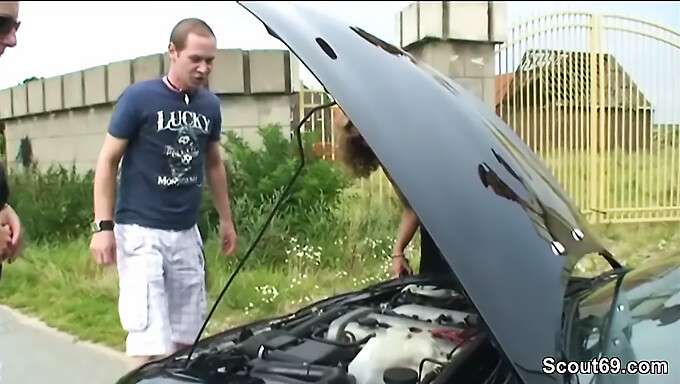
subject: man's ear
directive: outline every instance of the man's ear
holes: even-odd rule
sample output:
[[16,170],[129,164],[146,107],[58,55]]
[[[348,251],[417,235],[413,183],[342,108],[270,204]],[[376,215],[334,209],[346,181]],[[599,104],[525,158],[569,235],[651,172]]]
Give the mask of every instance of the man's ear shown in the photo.
[[175,44],[171,42],[168,47],[168,51],[170,55],[171,59],[173,57],[176,57],[178,53]]

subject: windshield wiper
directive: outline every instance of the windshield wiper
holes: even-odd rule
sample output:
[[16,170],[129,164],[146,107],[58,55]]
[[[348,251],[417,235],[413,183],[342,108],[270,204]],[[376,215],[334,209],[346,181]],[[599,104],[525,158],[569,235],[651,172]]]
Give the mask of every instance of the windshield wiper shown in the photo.
[[568,285],[567,290],[566,288],[565,296],[568,296],[580,291],[594,286],[607,281],[616,277],[623,273],[628,271],[628,268],[621,267],[619,268],[606,271],[599,275],[591,278],[580,278]]
[[598,253],[605,259],[614,270],[617,270],[622,268],[622,266],[614,257],[610,252],[606,250],[602,250],[602,251]]
[[239,263],[226,284],[222,290],[202,326],[195,340],[187,357],[185,368],[189,365],[192,356],[199,341],[218,305],[237,274],[250,256],[254,248],[260,240],[272,220],[274,215],[278,209],[283,200],[289,192],[294,183],[302,171],[305,165],[305,158],[301,135],[301,128],[310,118],[316,112],[336,105],[335,101],[313,107],[298,124],[294,130],[296,136],[300,158],[300,162],[298,168],[277,201],[255,239],[246,253]]

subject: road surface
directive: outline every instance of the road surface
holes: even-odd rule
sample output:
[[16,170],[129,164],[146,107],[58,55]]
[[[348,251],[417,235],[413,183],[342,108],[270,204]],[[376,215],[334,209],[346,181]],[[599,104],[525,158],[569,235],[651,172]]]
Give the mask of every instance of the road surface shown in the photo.
[[0,306],[0,384],[114,384],[116,380],[128,371],[130,364],[121,353],[88,343],[76,341],[73,337],[49,328],[39,321],[27,318],[4,306]]

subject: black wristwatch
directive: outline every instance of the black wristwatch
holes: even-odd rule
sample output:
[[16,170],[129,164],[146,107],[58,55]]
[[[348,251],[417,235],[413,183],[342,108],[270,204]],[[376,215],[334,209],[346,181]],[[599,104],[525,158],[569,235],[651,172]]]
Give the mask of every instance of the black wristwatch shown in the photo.
[[92,230],[94,233],[104,231],[113,231],[114,226],[114,222],[111,220],[97,220],[99,221],[94,221],[92,224]]

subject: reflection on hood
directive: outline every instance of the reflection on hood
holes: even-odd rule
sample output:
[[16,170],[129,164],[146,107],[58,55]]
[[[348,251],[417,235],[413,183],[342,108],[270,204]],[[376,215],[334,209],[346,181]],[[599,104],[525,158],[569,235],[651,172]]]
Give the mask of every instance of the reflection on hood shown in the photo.
[[553,244],[556,240],[547,225],[545,218],[545,211],[537,198],[533,194],[530,189],[526,187],[522,179],[509,165],[505,160],[492,149],[494,156],[507,172],[520,184],[522,191],[526,193],[527,197],[523,198],[507,183],[485,162],[481,163],[478,168],[479,175],[482,182],[485,187],[490,187],[493,192],[502,197],[518,204],[526,211],[539,236],[545,240],[547,244]]

